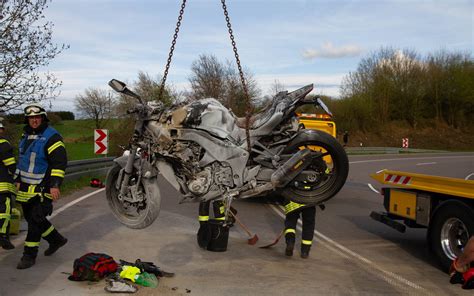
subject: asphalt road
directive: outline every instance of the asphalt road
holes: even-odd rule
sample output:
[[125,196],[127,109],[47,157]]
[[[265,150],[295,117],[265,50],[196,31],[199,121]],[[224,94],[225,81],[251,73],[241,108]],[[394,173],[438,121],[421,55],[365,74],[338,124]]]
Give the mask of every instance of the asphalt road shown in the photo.
[[197,218],[197,204],[178,204],[177,198],[169,186],[163,184],[163,201],[160,216],[150,227],[142,230],[128,229],[115,220],[108,208],[103,190],[88,188],[57,201],[52,222],[69,240],[68,244],[51,257],[42,256],[48,243],[42,242],[36,266],[26,270],[16,270],[16,265],[21,256],[25,231],[13,238],[16,249],[10,251],[0,250],[0,295],[105,295],[105,283],[69,282],[65,273],[71,272],[74,259],[88,252],[104,252],[118,259],[133,261],[138,258],[154,262],[164,270],[177,273],[174,278],[161,278],[158,289],[140,288],[138,295],[399,295],[413,294],[440,295],[471,295],[472,291],[464,291],[458,286],[450,285],[448,276],[439,269],[429,252],[425,241],[426,229],[408,229],[404,235],[368,217],[372,210],[383,210],[382,197],[369,188],[368,182],[377,190],[380,186],[368,175],[384,168],[460,178],[465,178],[474,172],[474,153],[448,154],[361,156],[350,157],[350,173],[346,184],[339,194],[326,204],[326,211],[317,211],[315,240],[309,259],[299,258],[299,243],[292,258],[284,256],[284,241],[269,249],[259,249],[258,246],[272,242],[283,227],[283,212],[281,208],[262,199],[235,201],[241,219],[260,239],[256,246],[248,245],[246,233],[236,225],[231,227],[227,252],[211,252],[200,249],[196,244]]

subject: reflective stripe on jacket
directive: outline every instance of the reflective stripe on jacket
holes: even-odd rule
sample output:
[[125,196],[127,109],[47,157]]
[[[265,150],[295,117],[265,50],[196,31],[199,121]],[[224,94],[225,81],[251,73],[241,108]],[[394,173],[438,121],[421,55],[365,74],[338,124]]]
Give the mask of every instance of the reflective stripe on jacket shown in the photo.
[[16,162],[13,153],[13,149],[9,142],[5,138],[0,138],[0,192],[7,192],[16,193],[16,188],[13,184],[13,175],[15,171],[16,166]]

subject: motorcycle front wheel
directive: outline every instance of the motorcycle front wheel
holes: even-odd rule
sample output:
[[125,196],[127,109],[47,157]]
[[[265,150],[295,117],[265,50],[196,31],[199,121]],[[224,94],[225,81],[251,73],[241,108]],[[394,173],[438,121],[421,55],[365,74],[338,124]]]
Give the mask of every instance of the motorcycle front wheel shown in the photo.
[[300,141],[293,143],[285,149],[285,153],[294,154],[299,150],[307,148],[314,151],[317,155],[309,166],[298,176],[293,179],[285,188],[281,190],[281,195],[287,199],[302,204],[320,204],[335,196],[344,185],[348,175],[349,167],[348,158],[343,147],[338,142],[335,138],[328,134],[320,131],[313,131],[309,137],[302,137]]
[[[161,205],[161,195],[156,178],[148,179],[142,178],[139,184],[135,184],[138,178],[135,177],[133,172],[128,185],[131,186],[135,186],[136,190],[135,194],[140,195],[140,200],[132,203],[130,196],[125,196],[127,197],[120,196],[120,184],[117,184],[120,173],[122,169],[119,165],[115,164],[108,172],[106,182],[106,197],[110,208],[114,216],[123,224],[130,228],[137,229],[142,229],[147,227],[152,224],[157,217],[158,217]],[[131,190],[127,190],[127,195],[131,195],[132,194]]]

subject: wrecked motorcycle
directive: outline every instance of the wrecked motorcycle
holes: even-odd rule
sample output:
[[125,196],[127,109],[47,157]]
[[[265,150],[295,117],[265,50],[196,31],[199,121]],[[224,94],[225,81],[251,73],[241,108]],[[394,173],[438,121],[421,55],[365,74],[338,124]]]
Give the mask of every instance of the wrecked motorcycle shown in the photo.
[[245,118],[239,118],[215,99],[205,99],[166,107],[159,102],[145,103],[142,98],[130,90],[123,82],[113,79],[108,84],[116,91],[136,98],[140,102],[128,113],[135,113],[137,119],[129,148],[122,156],[115,159],[115,163],[108,173],[106,183],[106,196],[113,213],[120,222],[131,228],[146,228],[158,217],[162,195],[159,183],[164,179],[175,189],[180,202],[196,202],[220,199],[224,201],[226,220],[233,199],[261,196],[274,191],[295,202],[307,204],[320,204],[330,199],[343,187],[348,174],[348,158],[342,146],[330,135],[322,131],[301,129],[295,112],[298,106],[311,104],[330,112],[319,98],[305,98],[314,86],[308,85],[292,92],[283,91],[277,94],[267,108],[249,119],[250,150],[247,146]]

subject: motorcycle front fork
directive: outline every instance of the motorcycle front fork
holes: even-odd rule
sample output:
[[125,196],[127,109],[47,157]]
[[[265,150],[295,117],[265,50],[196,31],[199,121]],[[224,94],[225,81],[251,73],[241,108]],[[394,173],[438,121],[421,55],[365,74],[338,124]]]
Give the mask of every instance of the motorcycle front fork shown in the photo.
[[132,148],[128,157],[127,162],[124,169],[123,180],[122,178],[120,189],[120,195],[125,196],[127,193],[128,188],[131,174],[132,174],[133,170],[133,166],[135,159],[135,155],[137,150],[136,148]]

